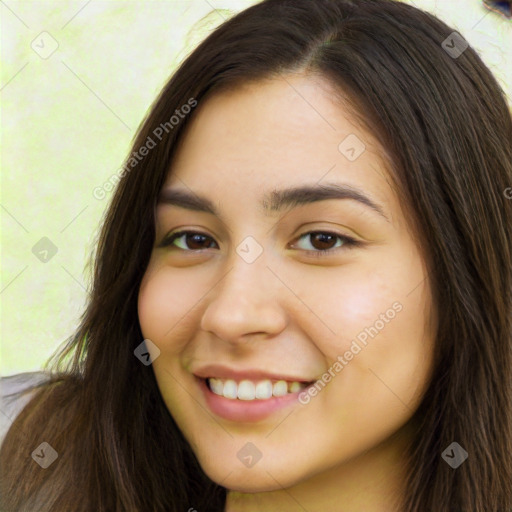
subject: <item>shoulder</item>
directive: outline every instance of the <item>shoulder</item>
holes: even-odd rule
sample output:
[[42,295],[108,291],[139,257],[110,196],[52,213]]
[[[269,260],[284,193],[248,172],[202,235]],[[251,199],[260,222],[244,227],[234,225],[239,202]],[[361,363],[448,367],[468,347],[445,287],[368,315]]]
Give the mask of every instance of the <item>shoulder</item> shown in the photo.
[[33,372],[26,372],[0,378],[0,448],[6,435],[15,419],[27,404],[34,396],[38,389],[34,387],[50,379],[49,374],[42,371],[37,371]]

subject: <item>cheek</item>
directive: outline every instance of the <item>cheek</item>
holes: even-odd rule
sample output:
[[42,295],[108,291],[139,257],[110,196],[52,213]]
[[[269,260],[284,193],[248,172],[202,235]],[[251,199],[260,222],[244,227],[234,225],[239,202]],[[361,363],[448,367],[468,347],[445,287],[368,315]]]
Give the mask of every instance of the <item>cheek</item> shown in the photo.
[[[309,327],[313,330],[310,337],[321,344],[321,351],[331,360],[350,349],[351,342],[356,339],[362,342],[371,338],[368,330],[375,332],[374,325],[380,331],[386,331],[389,324],[394,322],[396,318],[400,316],[399,312],[403,299],[390,276],[381,276],[373,272],[354,268],[345,270],[337,277],[325,276],[324,280],[316,278],[314,286],[309,285],[303,278],[304,287],[300,297],[314,315]],[[325,286],[319,285],[325,281]]]
[[163,267],[154,268],[150,265],[142,281],[138,297],[138,314],[140,326],[144,337],[153,340],[161,349],[169,346],[168,340],[176,337],[176,333],[184,328],[187,323],[187,315],[192,311],[200,296],[196,297],[195,286],[189,279],[185,280],[178,275],[172,275]]
[[[341,285],[337,287],[338,321],[341,342],[345,343],[350,340],[357,339],[364,343],[377,338],[382,340],[392,338],[398,342],[404,335],[412,341],[422,336],[423,327],[428,313],[427,308],[431,300],[427,282],[424,278],[426,274],[419,257],[406,258],[401,254],[391,254],[372,265],[347,274]],[[401,265],[395,265],[393,261],[398,261]]]
[[[408,260],[402,255],[396,258],[380,259],[380,267],[375,261],[371,267],[347,269],[338,283],[331,281],[327,293],[318,292],[309,294],[311,307],[332,331],[330,336],[323,335],[325,327],[316,322],[311,335],[326,358],[332,373],[345,377],[333,379],[335,387],[344,386],[343,391],[351,396],[373,396],[390,393],[389,388],[396,391],[405,402],[413,398],[414,393],[421,390],[428,379],[433,351],[434,331],[429,328],[431,297],[420,258]],[[393,261],[399,261],[400,265],[393,265]],[[340,363],[334,368],[335,360]]]
[[[360,280],[361,285],[347,288],[338,295],[343,297],[345,306],[339,308],[340,333],[335,347],[328,347],[330,360],[339,362],[336,368],[333,389],[340,392],[329,396],[329,406],[335,408],[349,400],[352,408],[351,415],[360,416],[361,423],[376,421],[375,413],[381,422],[390,411],[403,412],[407,407],[414,408],[426,387],[432,366],[432,360],[435,332],[430,329],[430,294],[426,281],[411,292],[413,287],[405,283],[421,282],[416,272],[409,274],[403,272],[399,274],[374,275],[374,279]],[[369,409],[361,408],[361,403],[365,403]]]

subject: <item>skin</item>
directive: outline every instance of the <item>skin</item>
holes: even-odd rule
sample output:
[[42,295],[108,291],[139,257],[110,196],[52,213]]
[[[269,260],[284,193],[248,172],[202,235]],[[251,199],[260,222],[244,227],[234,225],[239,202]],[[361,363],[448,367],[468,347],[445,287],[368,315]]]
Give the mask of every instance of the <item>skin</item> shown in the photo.
[[[320,77],[300,73],[241,86],[234,91],[217,93],[198,107],[175,156],[164,186],[188,190],[211,199],[222,217],[166,204],[157,206],[155,246],[139,292],[139,320],[144,337],[153,341],[161,351],[152,366],[165,403],[196,454],[207,476],[229,490],[226,511],[393,511],[403,490],[405,448],[411,437],[410,419],[420,402],[431,376],[435,320],[424,255],[416,243],[399,198],[390,185],[381,147],[349,115],[340,102],[334,102],[329,84]],[[341,355],[347,364],[305,405],[297,402],[259,422],[232,422],[210,412],[191,372],[208,362],[303,376],[309,380],[322,376]],[[357,187],[381,207],[387,219],[353,199],[330,199],[266,214],[259,204],[263,194],[274,189],[317,183],[339,183]],[[350,360],[344,357],[357,335],[377,321],[397,302],[403,308]],[[350,134],[355,134],[367,147],[358,158],[351,162],[337,147]],[[235,250],[247,236],[252,236],[264,251],[253,263],[247,263]],[[353,237],[363,245],[348,249],[338,237],[323,245],[313,236],[299,236],[315,230]],[[167,247],[157,247],[166,235],[186,228],[207,235],[198,242],[184,236]],[[249,441],[263,454],[255,465],[246,468],[236,454]],[[331,250],[319,259],[310,254],[324,248]]]

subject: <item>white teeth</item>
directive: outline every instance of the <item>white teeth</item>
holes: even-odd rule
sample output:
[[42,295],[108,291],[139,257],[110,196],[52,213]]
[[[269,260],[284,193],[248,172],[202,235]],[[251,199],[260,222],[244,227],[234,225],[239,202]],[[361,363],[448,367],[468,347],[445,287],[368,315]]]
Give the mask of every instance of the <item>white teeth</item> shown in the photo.
[[237,385],[235,381],[233,380],[228,380],[224,382],[223,393],[224,397],[233,399],[237,398]]
[[283,396],[287,394],[287,390],[288,386],[286,382],[286,381],[281,380],[276,382],[273,386],[273,396]]
[[289,382],[282,380],[274,382],[268,379],[256,382],[248,380],[243,380],[238,383],[231,379],[225,380],[214,378],[208,378],[210,390],[215,394],[226,398],[250,401],[255,399],[262,400],[269,399],[273,396],[276,397],[283,396],[289,393],[295,393],[307,387],[307,384],[298,382]]
[[224,384],[219,379],[211,378],[210,380],[209,378],[210,387],[215,394],[219,395],[223,395]]
[[248,380],[242,380],[238,385],[238,391],[237,395],[240,400],[254,400],[255,396],[255,387],[254,383]]
[[273,389],[272,384],[270,380],[265,380],[257,383],[255,390],[255,397],[258,399],[267,399],[271,398]]

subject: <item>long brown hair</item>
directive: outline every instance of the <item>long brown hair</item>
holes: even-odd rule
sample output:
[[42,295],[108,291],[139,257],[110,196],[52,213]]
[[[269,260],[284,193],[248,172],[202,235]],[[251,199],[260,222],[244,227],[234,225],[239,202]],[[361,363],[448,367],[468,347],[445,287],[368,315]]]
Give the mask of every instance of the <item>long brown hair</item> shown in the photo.
[[[290,71],[306,70],[328,79],[377,138],[392,162],[392,177],[420,235],[419,241],[430,262],[430,275],[439,320],[433,377],[414,418],[417,429],[409,455],[404,512],[509,512],[512,507],[512,198],[512,120],[505,96],[493,75],[470,46],[457,56],[448,49],[454,47],[453,29],[432,15],[394,0],[267,0],[246,9],[220,26],[183,62],[165,86],[138,131],[132,150],[136,152],[152,138],[157,144],[135,165],[126,166],[106,214],[97,246],[90,299],[78,329],[65,348],[46,364],[52,376],[12,425],[1,450],[0,501],[1,510],[96,511],[223,511],[227,491],[207,478],[160,396],[151,366],[142,365],[133,350],[143,341],[137,314],[137,295],[155,240],[155,201],[166,176],[178,141],[194,112],[171,124],[169,118],[192,98],[200,104],[213,94],[247,81],[275,77]],[[41,442],[47,442],[59,453],[56,462],[43,470],[30,456]],[[440,455],[454,441],[469,453],[466,462],[453,470]],[[154,131],[168,122],[157,141]]]

